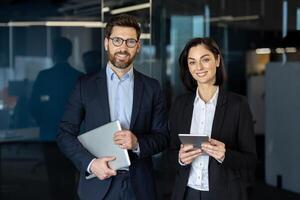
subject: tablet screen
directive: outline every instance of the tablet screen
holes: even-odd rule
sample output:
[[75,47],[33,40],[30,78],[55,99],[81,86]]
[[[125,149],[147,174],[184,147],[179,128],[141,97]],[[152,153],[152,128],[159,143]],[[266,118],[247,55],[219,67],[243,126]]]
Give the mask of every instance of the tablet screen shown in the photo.
[[208,142],[209,137],[207,135],[203,135],[187,134],[179,134],[179,138],[182,144],[191,144],[195,147],[201,148],[201,144],[204,142]]

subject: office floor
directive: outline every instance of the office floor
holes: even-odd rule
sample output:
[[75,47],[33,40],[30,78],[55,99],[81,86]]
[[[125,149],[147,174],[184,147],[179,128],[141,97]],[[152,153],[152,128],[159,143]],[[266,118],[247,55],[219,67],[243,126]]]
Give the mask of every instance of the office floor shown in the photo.
[[[47,175],[46,168],[41,149],[40,144],[32,144],[22,143],[20,144],[9,144],[1,145],[1,160],[0,167],[1,165],[0,188],[0,200],[26,200],[28,199],[33,200],[51,200],[50,187]],[[263,200],[267,199],[276,200],[300,200],[300,194],[297,194],[270,186],[265,184],[262,177],[263,173],[261,167],[258,167],[257,179],[252,190],[250,192],[249,200]],[[167,179],[159,174],[157,180],[160,191],[160,200],[168,200],[170,196],[170,192],[172,188],[169,187],[170,185]],[[64,191],[67,195],[75,192],[69,189]],[[60,199],[69,200],[67,199],[74,200],[74,198],[65,198]],[[161,192],[162,188],[165,192]],[[55,200],[59,200],[57,197]]]
[[[58,160],[57,164],[52,164],[50,168],[52,176],[49,178],[46,165],[50,161],[44,159],[45,150],[43,145],[40,143],[8,143],[6,144],[1,144],[1,148],[0,153],[1,157],[0,170],[0,200],[28,200],[26,199],[34,200],[49,200],[53,199],[58,200],[75,200],[74,195],[76,194],[75,187],[75,178],[77,176],[69,173],[74,170],[71,165],[65,165],[63,161]],[[47,153],[49,157],[58,157],[56,151],[53,151],[51,147]],[[51,191],[50,179],[53,182]]]

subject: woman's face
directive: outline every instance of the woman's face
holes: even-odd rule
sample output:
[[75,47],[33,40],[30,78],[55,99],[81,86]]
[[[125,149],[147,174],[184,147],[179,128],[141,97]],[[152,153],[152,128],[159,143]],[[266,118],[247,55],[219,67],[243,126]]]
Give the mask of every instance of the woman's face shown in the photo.
[[220,63],[220,60],[219,55],[216,59],[213,53],[207,49],[202,45],[198,45],[191,48],[190,49],[188,55],[188,59],[187,59],[189,70],[194,79],[197,81],[198,85],[203,84],[214,85],[216,77],[216,70]]

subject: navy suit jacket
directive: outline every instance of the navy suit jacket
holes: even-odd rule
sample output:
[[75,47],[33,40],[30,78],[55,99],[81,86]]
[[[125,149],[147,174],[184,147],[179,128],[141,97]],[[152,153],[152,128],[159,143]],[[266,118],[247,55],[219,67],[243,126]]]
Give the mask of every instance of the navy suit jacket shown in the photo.
[[[81,145],[77,139],[81,129],[85,132],[105,124],[111,121],[110,115],[107,86],[106,70],[105,68],[95,75],[84,76],[79,79],[66,107],[65,112],[60,125],[58,139],[59,146],[63,152],[74,164],[80,172],[80,178],[78,188],[78,194],[80,199],[95,200],[103,199],[109,188],[112,178],[102,180],[95,178],[89,180],[85,179],[87,167],[94,157]],[[138,140],[140,148],[140,155],[138,156],[129,150],[129,155],[131,160],[130,173],[130,178],[133,189],[137,199],[142,199],[149,200],[156,199],[156,195],[153,166],[152,163],[152,155],[159,153],[168,146],[169,136],[167,128],[166,116],[161,88],[158,81],[144,75],[134,70],[134,80],[133,105],[130,129],[136,136]]]
[[68,100],[68,98],[77,79],[84,74],[78,71],[72,67],[69,63],[65,62],[61,62],[55,64],[52,68],[41,71],[38,75],[33,87],[33,91],[29,103],[30,107],[30,111],[37,123],[40,128],[40,139],[44,141],[55,141],[57,134],[60,121],[63,115],[64,108]]
[[[216,160],[210,157],[209,162],[209,191],[213,200],[223,199],[224,200],[242,200],[246,198],[245,189],[246,185],[252,181],[252,175],[256,165],[256,153],[255,140],[253,126],[253,121],[250,109],[245,98],[236,94],[224,91],[220,88],[213,123],[211,137],[224,143],[226,149],[224,162],[220,163]],[[171,134],[171,139],[170,146],[177,156],[181,144],[177,134],[184,133],[189,133],[191,126],[193,111],[193,105],[195,97],[195,93],[188,93],[177,98],[171,110],[169,121],[169,127]],[[177,168],[176,179],[172,197],[172,200],[180,200],[184,199],[185,190],[188,182],[191,165],[181,166],[178,162],[178,156],[176,162]]]

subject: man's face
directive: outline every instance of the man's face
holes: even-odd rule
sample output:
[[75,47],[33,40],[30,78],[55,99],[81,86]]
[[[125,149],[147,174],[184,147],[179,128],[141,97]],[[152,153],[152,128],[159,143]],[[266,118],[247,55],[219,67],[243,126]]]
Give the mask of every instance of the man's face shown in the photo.
[[[119,69],[125,69],[129,67],[132,63],[140,48],[140,43],[137,38],[137,34],[135,29],[130,27],[113,26],[112,33],[111,32],[110,38],[105,38],[105,48],[107,51],[109,62],[115,67]],[[120,46],[113,43],[113,38],[118,38],[118,42],[120,42],[120,38],[124,40],[122,44]],[[133,40],[138,41],[134,47],[128,47],[127,44],[133,41]],[[129,39],[134,39],[128,41],[126,45],[126,39],[127,40],[128,40]]]

